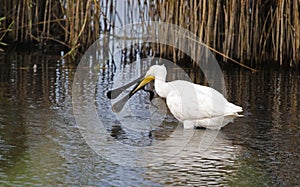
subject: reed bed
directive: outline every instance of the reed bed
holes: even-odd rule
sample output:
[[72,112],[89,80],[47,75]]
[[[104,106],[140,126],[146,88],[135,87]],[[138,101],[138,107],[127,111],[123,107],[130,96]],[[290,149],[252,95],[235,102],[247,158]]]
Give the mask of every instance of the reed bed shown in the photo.
[[[124,8],[124,19],[122,24],[127,24],[133,22],[148,20],[160,21],[178,25],[195,33],[205,45],[222,54],[221,58],[225,61],[230,57],[243,63],[253,65],[269,63],[292,67],[299,67],[300,57],[300,0],[242,0],[238,1],[230,0],[226,1],[222,0],[172,0],[168,1],[158,0],[126,0]],[[75,56],[78,52],[82,52],[96,40],[102,32],[110,32],[114,27],[118,14],[116,7],[120,1],[113,0],[66,0],[62,1],[52,0],[4,0],[0,9],[0,17],[7,17],[0,25],[2,30],[11,26],[11,32],[6,36],[6,40],[12,42],[35,42],[41,45],[55,42],[65,46],[69,49],[68,55]],[[167,46],[151,44],[153,48],[162,56],[170,57],[175,61],[182,59],[185,55],[173,48]]]
[[[34,42],[43,45],[58,43],[69,49],[68,55],[75,56],[78,51],[83,51],[99,37],[100,31],[107,31],[111,27],[107,20],[109,13],[101,12],[105,9],[100,9],[103,5],[104,1],[90,0],[85,1],[77,0],[67,0],[63,1],[51,0],[22,0],[24,1],[16,0],[4,0],[1,8],[0,9],[0,16],[4,16],[8,18],[1,26],[2,28],[6,28],[10,22],[14,22],[10,36],[10,42],[27,43]],[[112,0],[108,6],[113,7],[113,2]]]
[[[300,21],[299,12],[300,0],[268,0],[264,1],[258,0],[242,0],[238,1],[230,0],[226,1],[218,0],[213,1],[203,0],[188,0],[166,1],[156,0],[152,7],[152,12],[158,12],[160,20],[166,22],[175,24],[185,28],[195,33],[205,45],[209,46],[224,54],[224,56],[228,56],[238,60],[243,63],[250,62],[249,64],[253,65],[253,62],[258,63],[264,63],[268,62],[282,66],[296,67],[299,66],[300,56]],[[224,57],[224,62],[228,59]],[[157,18],[154,15],[152,19]]]

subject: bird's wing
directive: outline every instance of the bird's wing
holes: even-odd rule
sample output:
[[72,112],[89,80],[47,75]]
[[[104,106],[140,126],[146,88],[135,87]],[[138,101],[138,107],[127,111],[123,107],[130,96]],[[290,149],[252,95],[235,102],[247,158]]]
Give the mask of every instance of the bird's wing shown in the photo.
[[169,93],[167,97],[167,104],[170,110],[175,117],[181,121],[188,120],[195,120],[220,116],[229,115],[241,111],[241,108],[228,102],[222,94],[212,88],[196,84],[186,81],[179,80],[175,81],[169,83],[173,89]]

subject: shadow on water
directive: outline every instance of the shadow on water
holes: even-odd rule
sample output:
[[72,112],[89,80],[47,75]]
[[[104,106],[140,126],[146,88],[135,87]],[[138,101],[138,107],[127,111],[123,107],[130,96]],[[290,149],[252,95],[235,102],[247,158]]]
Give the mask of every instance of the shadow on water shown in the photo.
[[[69,185],[112,186],[134,186],[195,185],[230,185],[234,186],[269,185],[282,186],[299,185],[300,167],[299,159],[300,113],[300,78],[299,74],[292,72],[270,71],[262,71],[255,74],[239,69],[224,70],[228,100],[244,107],[245,118],[237,119],[219,132],[209,148],[199,154],[199,139],[203,138],[204,129],[193,131],[188,143],[182,150],[180,154],[160,162],[151,163],[143,167],[127,167],[116,164],[96,154],[85,142],[80,133],[73,117],[71,91],[75,68],[57,57],[36,53],[17,53],[14,52],[0,55],[0,182],[4,185],[57,185],[62,184]],[[118,87],[139,75],[132,74],[130,65],[118,66],[116,71],[105,69],[100,70],[96,95],[96,102],[99,116],[104,116],[106,120],[105,126],[112,139],[128,145],[149,147],[160,144],[172,151],[172,145],[177,145],[176,133],[187,133],[168,112],[164,118],[162,125],[150,127],[143,131],[135,132],[130,125],[140,125],[142,120],[150,120],[149,108],[153,104],[149,100],[149,93],[141,91],[134,98],[130,99],[125,107],[131,108],[135,118],[125,114],[117,116],[111,111],[111,101],[107,99],[106,94],[112,87]],[[200,75],[195,74],[191,71],[187,71],[192,80],[203,82]],[[120,156],[125,160],[132,149],[128,148],[126,153],[121,151]],[[150,155],[144,154],[145,161],[153,159]],[[119,120],[127,122],[125,127],[120,125]],[[146,65],[142,71],[148,70]],[[156,120],[162,120],[157,115]],[[138,123],[129,123],[133,120]],[[116,80],[120,80],[117,85]],[[174,78],[178,75],[173,74]]]

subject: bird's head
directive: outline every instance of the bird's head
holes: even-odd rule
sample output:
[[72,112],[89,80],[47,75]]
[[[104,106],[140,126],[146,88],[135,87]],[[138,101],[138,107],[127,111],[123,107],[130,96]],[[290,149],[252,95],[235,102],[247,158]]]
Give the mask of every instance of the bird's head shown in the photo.
[[144,79],[130,92],[130,96],[131,96],[135,93],[140,89],[144,87],[145,85],[154,80],[157,79],[164,81],[166,80],[167,72],[166,67],[163,65],[154,65],[150,67],[146,74]]
[[150,67],[146,74],[145,79],[148,77],[149,77],[153,76],[155,80],[156,79],[159,79],[163,81],[167,80],[166,79],[167,71],[165,66],[163,65],[154,65]]

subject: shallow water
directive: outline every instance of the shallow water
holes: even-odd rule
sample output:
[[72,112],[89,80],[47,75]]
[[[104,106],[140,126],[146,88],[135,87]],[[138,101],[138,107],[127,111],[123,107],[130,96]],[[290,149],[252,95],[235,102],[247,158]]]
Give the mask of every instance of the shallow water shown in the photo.
[[[139,76],[131,72],[129,67],[117,66],[116,73],[109,69],[99,71],[95,102],[99,116],[107,131],[109,138],[103,141],[100,146],[106,151],[99,155],[89,147],[82,135],[81,130],[75,120],[73,113],[71,91],[76,69],[57,56],[23,52],[1,54],[0,61],[0,184],[10,186],[24,185],[33,186],[67,185],[84,186],[161,186],[170,185],[174,186],[201,185],[238,186],[296,186],[300,184],[300,138],[300,86],[300,77],[298,73],[265,70],[254,74],[245,70],[233,69],[224,71],[228,100],[243,107],[245,117],[236,119],[220,131],[190,130],[184,130],[170,114],[161,110],[164,106],[161,100],[151,105],[148,92],[141,92],[129,101],[124,110],[131,109],[131,116],[125,113],[115,114],[111,111],[111,101],[105,97],[106,92],[112,88],[119,72],[124,71],[126,76],[121,78],[124,83]],[[164,120],[159,125],[151,126],[140,126],[142,121],[161,120],[162,115]],[[159,115],[152,117],[148,111],[154,108]],[[117,142],[124,146],[119,150],[113,145]],[[90,86],[83,83],[83,87],[88,90]],[[109,154],[119,155],[109,158]],[[82,99],[86,98],[83,92]],[[201,82],[197,76],[197,82]],[[33,68],[36,63],[37,69]],[[155,146],[159,147],[153,150]]]

